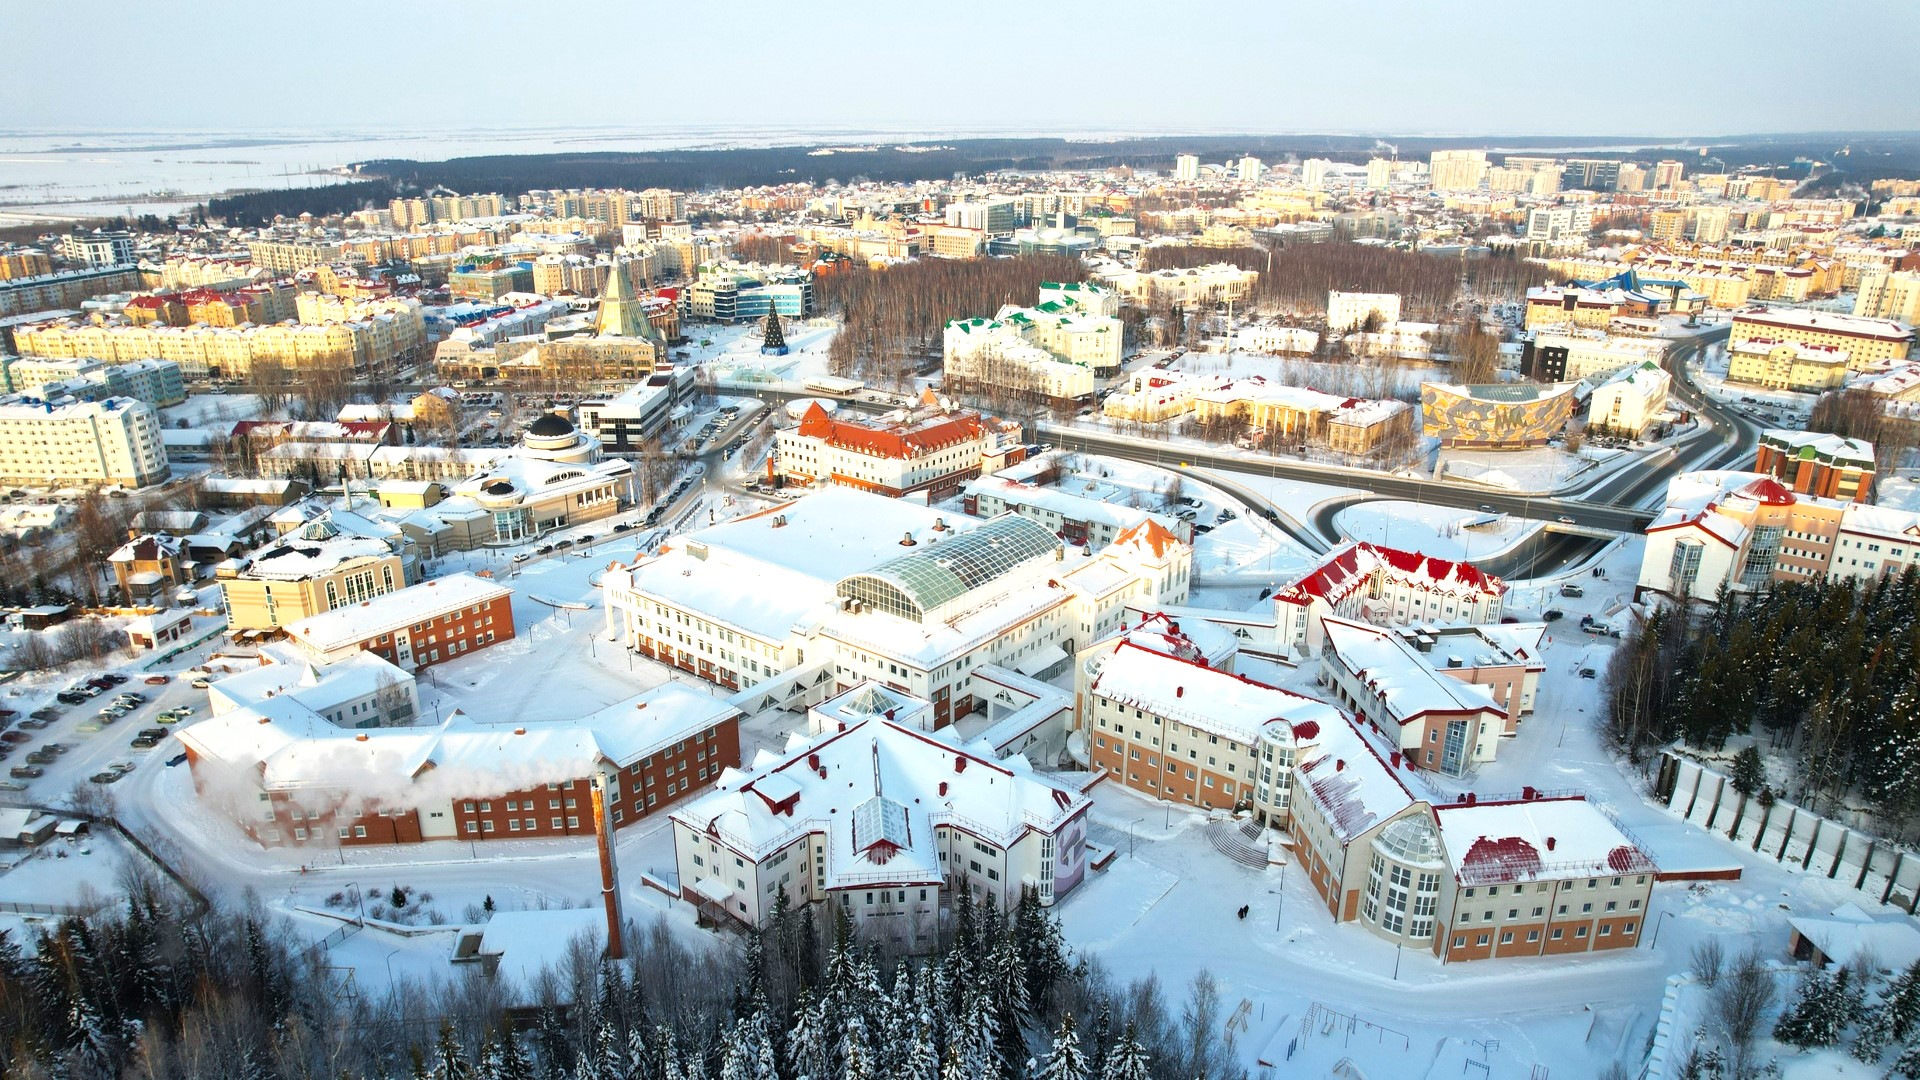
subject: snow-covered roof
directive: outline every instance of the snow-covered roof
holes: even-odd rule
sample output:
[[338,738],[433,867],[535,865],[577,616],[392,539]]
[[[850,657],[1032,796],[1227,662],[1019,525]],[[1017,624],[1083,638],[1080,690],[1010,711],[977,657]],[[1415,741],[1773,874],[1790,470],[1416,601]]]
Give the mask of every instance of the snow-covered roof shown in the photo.
[[1311,734],[1296,726],[1295,737],[1301,747],[1296,754],[1296,771],[1302,782],[1296,790],[1313,802],[1335,836],[1346,845],[1371,828],[1432,797],[1411,772],[1411,766],[1394,753],[1391,761],[1351,719],[1341,714],[1340,722],[1317,726]]
[[1463,886],[1559,878],[1651,874],[1657,870],[1650,857],[1611,818],[1581,796],[1435,805],[1434,815],[1457,878]]
[[261,786],[269,790],[320,790],[387,806],[417,806],[462,797],[481,797],[587,777],[602,763],[621,769],[680,740],[739,714],[724,701],[675,683],[668,683],[581,719],[480,724],[458,712],[438,726],[355,729],[334,726],[292,694],[269,698],[250,707],[225,712],[181,730],[178,737],[203,758],[244,769],[258,768]]
[[1392,629],[1330,616],[1323,620],[1328,656],[1376,694],[1390,717],[1402,726],[1433,714],[1491,712],[1504,718],[1507,712],[1496,703],[1488,687],[1462,681],[1436,671],[1413,645]]
[[1100,660],[1089,692],[1123,705],[1177,721],[1201,731],[1250,745],[1274,725],[1285,725],[1282,741],[1293,741],[1301,724],[1312,724],[1318,730],[1345,723],[1344,714],[1331,704],[1208,667],[1197,661],[1178,658],[1122,640]]
[[1043,509],[1066,520],[1102,525],[1117,530],[1124,530],[1151,520],[1159,522],[1163,528],[1174,529],[1176,521],[1172,517],[1079,494],[1058,486],[1038,486],[991,474],[969,482],[964,489],[968,495],[997,497],[1011,507]]
[[1775,307],[1744,310],[1735,314],[1733,323],[1777,327],[1843,336],[1897,342],[1911,339],[1915,328],[1899,321],[1796,308]]
[[1302,605],[1318,600],[1334,605],[1360,588],[1365,588],[1375,573],[1424,589],[1462,593],[1478,592],[1487,595],[1504,595],[1508,588],[1502,579],[1482,571],[1471,563],[1457,562],[1367,543],[1348,543],[1330,553],[1322,563],[1275,593],[1274,600]]
[[275,698],[292,698],[317,713],[325,713],[346,703],[363,700],[386,686],[413,682],[412,676],[373,652],[359,652],[332,663],[316,664],[286,646],[271,646],[262,650],[262,665],[214,680],[209,687],[210,706],[216,715],[237,709],[253,708]]
[[[835,605],[835,586],[840,580],[876,566],[900,554],[967,532],[981,524],[977,520],[845,487],[829,486],[792,502],[695,531],[657,555],[611,575],[629,574],[633,591],[691,609],[764,640],[782,642],[802,620],[824,618]],[[918,547],[904,547],[900,541],[912,534]]]
[[318,614],[287,625],[284,629],[292,639],[322,654],[393,632],[408,625],[511,595],[511,590],[467,573],[457,573],[427,581],[349,606]]
[[1847,903],[1835,909],[1828,915],[1790,915],[1788,921],[1793,930],[1811,943],[1833,964],[1845,967],[1857,957],[1870,957],[1879,970],[1904,971],[1920,958],[1920,929],[1910,917],[1896,914],[1872,916],[1855,904]]
[[765,754],[746,771],[726,770],[714,790],[671,814],[674,821],[759,860],[810,832],[827,837],[826,880],[829,889],[883,882],[889,884],[937,883],[946,877],[932,833],[935,827],[958,824],[986,841],[1007,846],[1031,829],[1050,835],[1092,805],[1088,796],[1032,772],[1018,760],[999,762],[878,716],[811,739],[794,737],[783,754]]

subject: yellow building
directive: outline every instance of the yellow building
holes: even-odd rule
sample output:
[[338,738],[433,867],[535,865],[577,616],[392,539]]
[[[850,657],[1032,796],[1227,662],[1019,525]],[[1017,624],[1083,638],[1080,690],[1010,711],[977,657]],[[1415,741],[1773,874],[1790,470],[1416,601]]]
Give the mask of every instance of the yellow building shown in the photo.
[[1883,362],[1900,361],[1908,358],[1913,336],[1913,326],[1893,320],[1861,317],[1798,309],[1756,309],[1740,312],[1734,316],[1729,339],[1729,348],[1757,339],[1829,347],[1847,352],[1849,369],[1866,370],[1880,366]]
[[1811,345],[1765,338],[1750,338],[1728,347],[1729,367],[1728,381],[1802,392],[1818,392],[1844,385],[1848,372],[1848,352],[1831,346]]
[[1890,319],[1910,324],[1920,323],[1920,272],[1909,271],[1895,272],[1882,271],[1862,275],[1854,312],[1856,316]]
[[407,586],[404,560],[383,540],[338,533],[328,521],[315,521],[271,544],[242,566],[230,566],[217,571],[231,628],[237,630],[281,627],[309,616],[360,603]]

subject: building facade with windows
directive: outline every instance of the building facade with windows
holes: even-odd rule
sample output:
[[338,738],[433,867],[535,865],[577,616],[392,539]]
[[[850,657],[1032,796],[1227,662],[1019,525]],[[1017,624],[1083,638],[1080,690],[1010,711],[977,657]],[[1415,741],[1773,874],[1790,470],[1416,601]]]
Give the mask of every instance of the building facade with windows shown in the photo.
[[1769,474],[1798,494],[1863,503],[1871,502],[1877,466],[1874,446],[1870,442],[1821,433],[1782,429],[1769,429],[1761,431],[1753,471]]
[[117,485],[131,489],[163,482],[172,474],[157,412],[145,402],[125,397],[109,397],[95,401],[74,401],[58,404],[35,398],[18,398],[0,404],[0,483],[49,487]]
[[1665,510],[1646,528],[1647,539],[1635,597],[1654,595],[1679,604],[1717,605],[1723,588],[1736,596],[1763,593],[1777,583],[1818,580],[1868,582],[1904,573],[1920,559],[1920,513],[1795,493],[1768,473],[1708,471],[1681,474],[1669,483]]
[[1755,338],[1845,350],[1850,370],[1866,370],[1884,362],[1907,360],[1914,336],[1914,326],[1889,319],[1871,318],[1795,308],[1742,310],[1734,315],[1728,341],[1730,350]]
[[325,516],[294,529],[243,560],[231,560],[216,567],[230,628],[235,630],[268,629],[286,626],[312,616],[386,595],[408,586],[411,558],[402,535],[370,536],[347,531]]
[[851,487],[895,498],[913,493],[937,501],[957,491],[965,482],[1000,465],[1017,461],[1018,426],[1004,424],[972,410],[925,406],[900,417],[872,420],[831,415],[816,402],[802,415],[798,425],[775,434],[775,469],[790,483],[806,486],[831,485]]
[[479,842],[594,835],[593,786],[601,786],[616,829],[642,821],[716,780],[739,761],[738,710],[706,694],[670,682],[580,719],[480,724],[457,712],[440,725],[355,728],[332,721],[293,693],[280,693],[178,730],[202,802],[229,817],[262,846],[340,847],[447,840]]
[[790,503],[693,532],[672,549],[608,571],[603,581],[610,635],[635,651],[731,689],[757,688],[756,707],[804,708],[866,679],[932,702],[936,729],[978,711],[1000,718],[982,681],[990,668],[1041,679],[1065,669],[1081,644],[1103,637],[1122,621],[1127,603],[1180,603],[1191,586],[1191,548],[1149,520],[1097,552],[1067,547],[1044,525],[1007,513],[987,521],[945,515],[928,507],[843,488],[829,488]]
[[750,928],[763,928],[780,905],[835,904],[866,940],[913,953],[936,946],[942,917],[961,890],[1004,911],[1015,907],[1028,886],[1045,907],[1070,893],[1085,878],[1090,798],[1082,792],[1029,769],[1021,761],[997,761],[879,715],[814,723],[814,737],[793,736],[783,751],[765,755],[747,770],[724,772],[714,790],[670,814],[681,896],[705,914]]
[[372,652],[406,670],[418,670],[515,637],[510,590],[470,574],[458,573],[426,581],[285,625],[287,636],[319,661],[331,662],[362,651]]

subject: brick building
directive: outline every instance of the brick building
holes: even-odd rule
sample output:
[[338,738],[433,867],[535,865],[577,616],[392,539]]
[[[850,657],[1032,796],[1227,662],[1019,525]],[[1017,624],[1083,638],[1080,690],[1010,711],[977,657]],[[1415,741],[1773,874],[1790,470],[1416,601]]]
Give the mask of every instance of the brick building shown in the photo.
[[[262,845],[352,846],[450,840],[471,841],[591,835],[596,831],[590,792],[595,778],[605,783],[616,829],[643,819],[717,780],[723,770],[739,764],[738,711],[719,699],[670,683],[578,719],[483,725],[459,713],[437,726],[352,728],[321,714],[297,688],[214,716],[180,731],[199,796]],[[396,699],[411,691],[411,680],[375,689]]]
[[456,573],[302,619],[284,627],[289,637],[319,661],[333,661],[360,651],[370,651],[407,670],[417,670],[515,637],[510,589],[470,574]]

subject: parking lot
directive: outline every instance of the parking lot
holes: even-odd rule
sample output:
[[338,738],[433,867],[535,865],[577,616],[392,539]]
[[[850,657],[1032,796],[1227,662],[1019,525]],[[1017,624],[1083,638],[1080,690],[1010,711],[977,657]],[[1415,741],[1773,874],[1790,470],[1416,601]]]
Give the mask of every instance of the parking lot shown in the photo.
[[9,687],[0,710],[0,761],[9,772],[0,782],[0,790],[19,793],[28,801],[44,804],[72,803],[76,788],[108,789],[136,769],[184,760],[179,744],[170,737],[175,724],[206,716],[206,693],[192,686],[195,674],[149,674],[130,667],[47,687]]

